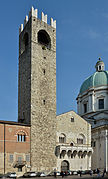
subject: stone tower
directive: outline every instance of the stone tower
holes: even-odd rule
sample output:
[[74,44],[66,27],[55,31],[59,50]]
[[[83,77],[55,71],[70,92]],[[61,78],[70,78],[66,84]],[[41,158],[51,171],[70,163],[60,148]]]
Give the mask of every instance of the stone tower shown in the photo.
[[51,23],[49,26],[47,23],[47,16],[42,11],[41,16],[41,21],[38,17],[37,9],[35,9],[32,7],[28,17],[26,15],[24,22],[24,28],[22,23],[19,32],[19,74],[18,97],[18,121],[24,123],[31,123],[31,170],[40,171],[49,171],[53,170],[56,166],[55,148],[56,144],[56,22],[51,17]]

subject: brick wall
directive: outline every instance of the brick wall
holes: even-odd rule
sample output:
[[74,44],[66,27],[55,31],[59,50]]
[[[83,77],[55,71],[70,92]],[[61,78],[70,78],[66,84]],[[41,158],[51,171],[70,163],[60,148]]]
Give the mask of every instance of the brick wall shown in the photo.
[[[3,124],[3,122],[0,123],[0,158],[1,162],[0,163],[0,173],[16,171],[17,173],[18,169],[19,168],[14,168],[15,164],[18,159],[19,155],[22,159],[22,161],[25,161],[26,159],[26,155],[30,155],[30,126],[26,126],[16,123],[11,123],[13,122],[6,123],[6,120]],[[22,142],[17,141],[17,135],[22,133],[23,134],[25,134],[25,140],[26,141]],[[30,161],[28,162],[25,163],[29,165],[30,165]],[[25,166],[24,168],[23,166],[23,172],[24,170]]]

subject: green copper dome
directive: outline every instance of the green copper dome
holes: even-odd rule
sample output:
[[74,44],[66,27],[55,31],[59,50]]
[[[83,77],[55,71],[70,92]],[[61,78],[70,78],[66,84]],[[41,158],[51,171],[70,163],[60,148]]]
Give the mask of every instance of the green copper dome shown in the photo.
[[104,85],[108,85],[108,71],[98,71],[96,72],[85,80],[82,85],[80,89],[80,93],[82,93],[92,87],[96,87]]
[[81,94],[85,91],[90,89],[88,88],[103,86],[107,86],[108,84],[108,71],[105,71],[104,68],[104,63],[101,59],[100,57],[95,66],[96,70],[96,72],[85,80],[82,85],[80,89],[80,94]]

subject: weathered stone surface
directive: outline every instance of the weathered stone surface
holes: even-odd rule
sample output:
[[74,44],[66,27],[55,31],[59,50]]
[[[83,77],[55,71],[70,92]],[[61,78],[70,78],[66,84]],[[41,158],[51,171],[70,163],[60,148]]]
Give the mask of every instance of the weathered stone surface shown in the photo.
[[[40,171],[45,170],[49,171],[53,170],[56,166],[55,145],[56,147],[56,30],[52,27],[36,18],[31,16],[31,17],[20,35],[19,42],[20,45],[19,50],[19,100],[18,104],[19,104],[18,110],[19,119],[24,119],[23,122],[26,123],[31,123],[31,165],[33,170]],[[51,47],[50,49],[43,45],[38,42],[38,32],[41,30],[45,30],[49,35],[51,42]],[[25,33],[28,33],[28,45],[24,49],[24,37]]]

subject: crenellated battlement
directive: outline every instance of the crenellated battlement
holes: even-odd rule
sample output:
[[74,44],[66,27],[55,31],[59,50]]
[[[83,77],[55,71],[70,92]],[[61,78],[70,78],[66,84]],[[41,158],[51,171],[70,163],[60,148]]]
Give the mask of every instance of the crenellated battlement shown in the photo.
[[[21,24],[19,30],[19,35],[23,30],[23,29],[30,18],[31,16],[37,18],[38,18],[38,10],[36,9],[33,8],[35,7],[32,7],[29,13],[29,18],[26,14],[26,16],[24,20],[24,27],[23,24]],[[41,12],[41,21],[45,22],[46,24],[47,22],[47,13],[45,16],[43,12]],[[56,20],[53,20],[53,18],[50,18],[50,25],[54,28],[56,28]]]

